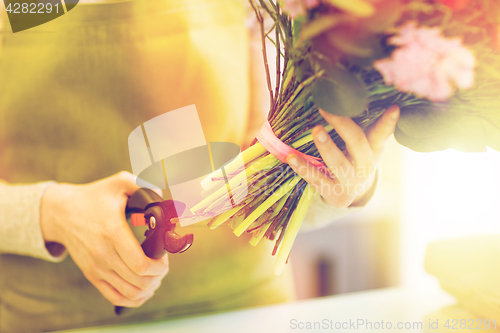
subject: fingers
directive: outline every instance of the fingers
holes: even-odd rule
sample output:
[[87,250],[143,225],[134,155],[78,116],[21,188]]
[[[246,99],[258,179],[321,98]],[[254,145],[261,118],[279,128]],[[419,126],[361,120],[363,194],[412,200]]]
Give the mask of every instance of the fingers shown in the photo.
[[136,191],[140,188],[136,183],[136,176],[130,173],[125,171],[122,171],[108,178],[108,180],[115,184],[120,190],[124,190],[124,193],[128,196],[130,196]]
[[347,175],[345,171],[346,170],[352,169],[352,166],[344,154],[337,146],[333,141],[330,136],[325,130],[322,126],[318,126],[313,129],[312,133],[315,144],[320,154],[328,168],[330,172],[334,174],[342,182]]
[[[113,229],[108,231],[108,236],[112,244],[118,255],[125,264],[135,275],[142,276],[164,276],[168,271],[168,260],[166,256],[161,259],[152,259],[147,257],[132,231],[128,226],[123,215],[122,227]],[[128,195],[132,195],[140,187],[135,184],[135,176],[127,172],[121,172],[109,178],[109,180],[115,183],[120,190]],[[124,269],[121,274],[126,274]]]
[[146,296],[135,300],[128,299],[107,282],[103,280],[99,280],[95,281],[91,281],[94,285],[101,293],[101,294],[115,306],[132,307],[138,307],[142,305],[146,301],[154,295],[154,291],[150,293]]
[[113,238],[116,251],[122,260],[134,274],[141,276],[163,276],[167,274],[168,270],[168,256],[158,259],[153,259],[149,258],[145,255],[143,250],[134,236],[129,227],[126,228],[122,228]]
[[134,301],[138,301],[144,298],[148,297],[159,287],[161,283],[161,279],[154,279],[152,284],[148,285],[147,288],[142,289],[135,286],[131,284],[125,280],[119,275],[113,271],[109,271],[105,279],[108,283],[112,286],[124,297],[129,300]]
[[369,130],[367,135],[368,141],[377,160],[380,156],[384,147],[385,143],[392,133],[394,132],[400,113],[399,106],[393,105],[385,111],[383,115]]
[[371,165],[372,161],[372,153],[370,145],[366,136],[362,128],[357,125],[351,118],[338,116],[336,115],[330,114],[320,109],[319,112],[323,117],[335,130],[344,141],[348,152],[353,157],[355,165]]
[[394,131],[399,115],[399,110],[398,106],[391,106],[369,130],[368,134],[350,118],[329,114],[320,109],[320,113],[324,118],[336,131],[346,144],[347,154],[341,151],[322,126],[315,127],[312,131],[313,140],[330,173],[334,175],[333,179],[295,154],[291,154],[287,159],[293,170],[315,188],[321,195],[326,203],[336,207],[347,207],[365,194],[373,182],[376,166],[380,157],[385,142]]
[[323,198],[327,203],[338,208],[346,207],[351,203],[345,195],[344,189],[337,179],[332,179],[322,171],[295,154],[291,154],[287,157],[287,161],[294,171],[311,185]]
[[[108,178],[111,181],[117,184],[121,189],[125,190],[125,195],[130,196],[137,191],[140,187],[136,183],[137,177],[130,173],[125,171],[122,171]],[[160,189],[151,189],[155,192],[161,197],[163,197],[163,191]]]
[[113,268],[116,274],[121,278],[132,286],[140,290],[152,290],[151,288],[155,286],[160,284],[162,279],[165,275],[164,274],[155,276],[141,276],[132,271],[121,259],[116,252],[116,258],[113,262],[114,266]]
[[[105,280],[125,298],[132,301],[137,301],[147,296],[159,286],[163,277],[168,273],[168,258],[166,255],[162,258],[158,259],[152,259],[147,257],[132,231],[126,224],[125,220],[122,220],[123,227],[112,230],[109,237],[116,257],[112,261],[110,257],[107,266],[111,268]],[[136,180],[135,176],[127,172],[121,172],[109,178],[118,190],[128,196],[129,196],[139,189],[135,182]],[[161,196],[162,194],[161,189],[156,191]]]
[[147,257],[126,221],[125,216],[125,207],[129,196],[139,189],[135,182],[135,177],[127,172],[121,172],[108,178],[83,185],[74,185],[68,184],[57,191],[54,200],[57,204],[49,216],[55,221],[61,243],[66,247],[69,253],[86,278],[109,300],[116,305],[131,307],[139,306],[151,297],[160,284],[162,279],[168,271],[168,258],[152,259]]
[[[167,256],[159,259],[147,258],[135,238],[129,240],[129,248],[125,250],[122,242],[123,238],[117,241],[118,237],[113,239],[111,246],[115,246],[115,251],[111,250],[102,262],[102,268],[98,270],[98,275],[100,279],[108,283],[113,290],[108,291],[109,295],[105,295],[109,300],[108,296],[123,303],[113,303],[114,305],[129,306],[138,306],[151,296],[154,291],[159,287],[163,278],[168,270],[168,261]],[[121,249],[121,254],[117,248]],[[115,290],[119,295],[112,291]]]

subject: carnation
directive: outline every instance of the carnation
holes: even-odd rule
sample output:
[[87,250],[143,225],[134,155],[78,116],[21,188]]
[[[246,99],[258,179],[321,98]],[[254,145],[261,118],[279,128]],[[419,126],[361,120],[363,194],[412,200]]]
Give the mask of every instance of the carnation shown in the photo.
[[443,36],[439,28],[417,27],[414,22],[409,22],[400,28],[397,35],[388,40],[391,45],[399,46],[392,54],[392,58],[379,60],[374,63],[374,67],[383,75],[386,84],[393,84],[401,91],[411,93],[434,102],[441,102],[450,98],[457,89],[464,89],[471,88],[474,83],[474,69],[476,61],[472,52],[464,46],[459,38],[447,38]]

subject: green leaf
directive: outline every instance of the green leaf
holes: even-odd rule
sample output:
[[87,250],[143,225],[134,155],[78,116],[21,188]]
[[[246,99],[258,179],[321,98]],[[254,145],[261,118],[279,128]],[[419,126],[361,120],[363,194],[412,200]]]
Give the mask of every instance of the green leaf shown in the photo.
[[[346,34],[340,33],[337,31],[332,31],[327,34],[328,40],[339,50],[343,53],[349,55],[353,55],[362,58],[370,57],[374,54],[373,50],[367,42],[362,38],[354,38]],[[373,38],[373,36],[369,36]]]
[[443,146],[439,146],[437,142],[433,142],[432,137],[422,138],[418,138],[412,137],[406,134],[397,126],[394,133],[395,140],[400,144],[414,151],[419,152],[430,152],[444,150],[449,147]]
[[297,79],[301,82],[313,75],[314,75],[314,71],[309,60],[308,59],[304,59],[300,64],[295,67],[295,72]]
[[299,45],[304,42],[312,39],[333,28],[345,20],[341,15],[322,15],[317,17],[313,20],[306,24],[303,24],[297,43]]
[[329,64],[325,68],[325,75],[317,79],[313,85],[312,90],[313,100],[318,107],[329,113],[347,117],[354,117],[359,115],[364,112],[368,104],[368,94],[367,89],[363,82],[354,74],[343,68]]
[[486,121],[480,117],[472,116],[467,116],[460,119],[460,121],[453,126],[449,128],[442,139],[449,147],[460,151],[469,152],[485,152],[489,141],[495,137],[498,137],[499,131],[490,122]]
[[398,122],[397,127],[406,134],[412,137],[419,138],[425,138],[435,135],[458,122],[463,115],[461,112],[453,111],[445,104],[428,104],[424,104],[406,107],[402,108],[400,118]]
[[[496,150],[500,151],[500,129],[495,124],[499,117],[498,113],[493,117],[489,118],[484,114],[473,114],[465,115],[456,121],[450,121],[446,126],[442,126],[439,130],[435,126],[433,131],[424,131],[421,133],[412,133],[418,135],[412,135],[401,129],[399,122],[396,128],[394,136],[399,143],[415,151],[422,152],[427,152],[443,150],[448,148],[452,148],[460,151],[469,152],[484,152],[488,146]],[[433,120],[429,119],[426,123],[431,125]],[[423,132],[429,135],[424,137]],[[415,132],[416,129],[409,128]]]
[[292,23],[293,39],[294,45],[296,45],[301,34],[302,29],[304,24],[307,20],[305,17],[301,16],[295,18]]
[[384,54],[384,50],[382,46],[381,36],[372,36],[372,38],[366,41],[365,46],[370,48],[371,52],[370,56],[366,57],[359,56],[355,55],[350,55],[344,54],[341,58],[345,60],[351,65],[356,65],[362,67],[372,66],[373,62],[379,59],[386,57],[386,54]]

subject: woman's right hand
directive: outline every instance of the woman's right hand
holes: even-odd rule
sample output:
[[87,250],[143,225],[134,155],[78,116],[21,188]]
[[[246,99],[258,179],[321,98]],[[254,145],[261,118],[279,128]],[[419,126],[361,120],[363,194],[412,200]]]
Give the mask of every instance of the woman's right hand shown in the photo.
[[126,221],[125,210],[128,197],[140,188],[135,184],[135,176],[126,172],[121,172],[110,177],[85,185],[57,184],[49,186],[42,197],[41,212],[41,227],[45,242],[55,242],[63,245],[85,276],[114,306],[138,307],[151,297],[168,271],[168,260],[167,255],[160,259],[151,259],[146,256]]

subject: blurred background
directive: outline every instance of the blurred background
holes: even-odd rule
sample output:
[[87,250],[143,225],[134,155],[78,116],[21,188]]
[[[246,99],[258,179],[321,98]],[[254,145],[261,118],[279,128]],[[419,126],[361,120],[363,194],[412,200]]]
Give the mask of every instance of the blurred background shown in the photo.
[[352,214],[340,220],[335,221],[324,228],[299,234],[292,249],[291,258],[295,277],[297,297],[302,299],[395,286],[402,286],[425,290],[439,287],[438,280],[424,271],[424,257],[427,244],[432,241],[468,235],[500,233],[500,219],[497,211],[500,201],[500,153],[490,150],[485,153],[463,153],[452,150],[430,153],[418,153],[400,146],[392,137],[386,146],[381,165],[381,177],[376,194],[362,212]]

